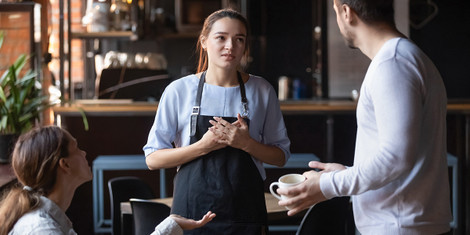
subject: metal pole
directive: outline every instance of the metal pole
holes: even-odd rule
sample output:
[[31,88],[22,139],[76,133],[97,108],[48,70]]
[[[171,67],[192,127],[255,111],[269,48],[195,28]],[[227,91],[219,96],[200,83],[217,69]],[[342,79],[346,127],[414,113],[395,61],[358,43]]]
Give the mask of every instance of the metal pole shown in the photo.
[[463,163],[463,172],[464,180],[463,178],[464,184],[464,191],[465,189],[463,203],[465,207],[465,211],[466,211],[464,216],[465,222],[464,229],[461,230],[466,232],[464,233],[466,234],[470,234],[470,180],[470,172],[469,174],[470,168],[470,116],[469,114],[465,114],[465,139],[464,137],[465,143],[464,142],[465,150],[465,155]]
[[72,94],[72,89],[73,85],[71,80],[72,74],[72,69],[71,50],[72,46],[71,43],[72,39],[71,32],[71,28],[72,24],[71,17],[72,13],[71,12],[71,1],[67,0],[67,19],[68,25],[67,29],[68,49],[67,53],[68,69],[68,82],[67,97],[69,101],[73,100]]
[[60,90],[61,94],[61,98],[62,104],[64,101],[64,91],[65,93],[64,84],[64,5],[63,0],[59,0],[59,63],[60,67],[59,70]]

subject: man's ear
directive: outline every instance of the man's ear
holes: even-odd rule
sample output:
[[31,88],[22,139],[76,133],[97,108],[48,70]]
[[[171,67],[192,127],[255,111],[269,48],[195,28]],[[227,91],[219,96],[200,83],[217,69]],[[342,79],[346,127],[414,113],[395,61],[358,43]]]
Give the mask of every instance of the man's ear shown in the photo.
[[342,4],[341,6],[344,19],[344,22],[346,22],[352,25],[356,24],[357,22],[357,16],[356,12],[352,9],[351,9],[349,5],[345,4]]

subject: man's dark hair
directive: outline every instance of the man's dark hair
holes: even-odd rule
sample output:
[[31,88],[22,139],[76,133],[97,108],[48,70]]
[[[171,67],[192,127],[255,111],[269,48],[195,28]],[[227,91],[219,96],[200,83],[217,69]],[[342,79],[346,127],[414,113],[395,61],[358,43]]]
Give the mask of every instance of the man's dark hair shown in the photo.
[[338,3],[347,5],[356,12],[360,19],[366,23],[371,23],[382,22],[387,23],[395,27],[394,14],[394,0],[338,0]]

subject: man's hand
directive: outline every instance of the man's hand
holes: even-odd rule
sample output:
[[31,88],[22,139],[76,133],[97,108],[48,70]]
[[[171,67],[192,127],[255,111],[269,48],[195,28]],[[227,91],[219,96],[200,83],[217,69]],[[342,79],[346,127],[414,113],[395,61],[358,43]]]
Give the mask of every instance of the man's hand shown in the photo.
[[312,170],[304,173],[303,175],[307,178],[304,182],[296,186],[288,188],[278,188],[276,193],[289,197],[288,199],[282,200],[277,203],[281,206],[287,206],[293,209],[288,211],[288,215],[291,216],[296,214],[326,199],[322,193],[319,186],[319,181],[321,173]]
[[347,168],[344,165],[336,163],[324,163],[316,161],[312,161],[310,162],[309,163],[309,167],[314,169],[318,169],[322,171],[323,172],[328,172],[332,171],[343,170]]
[[278,188],[277,191],[280,194],[289,197],[289,199],[279,201],[279,206],[288,206],[293,209],[288,211],[288,215],[291,216],[296,214],[314,205],[327,199],[321,191],[319,181],[320,181],[320,177],[323,172],[326,172],[346,169],[346,167],[340,164],[334,163],[323,163],[315,161],[309,162],[309,167],[321,170],[320,172],[314,171],[315,170],[305,172],[303,175],[307,178],[304,182],[296,186],[288,188]]

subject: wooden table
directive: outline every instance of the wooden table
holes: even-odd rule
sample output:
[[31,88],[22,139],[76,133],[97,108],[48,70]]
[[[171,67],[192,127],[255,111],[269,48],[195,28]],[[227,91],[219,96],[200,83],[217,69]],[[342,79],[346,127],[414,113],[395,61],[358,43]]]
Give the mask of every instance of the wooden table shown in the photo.
[[[265,198],[268,215],[268,221],[272,215],[280,216],[278,215],[281,214],[285,217],[287,212],[286,208],[277,204],[279,200],[269,193],[265,193]],[[130,204],[130,202],[121,202],[120,206],[121,210],[121,214],[132,214],[132,210]],[[162,203],[170,207],[172,206],[173,199],[174,198],[170,197],[169,198],[165,198],[151,199],[153,201],[157,202]]]
[[[285,207],[277,205],[279,200],[269,193],[265,193],[265,198],[268,216],[268,223],[271,221],[279,221],[283,219],[288,218],[287,214],[287,210]],[[298,225],[291,226],[287,225],[288,226],[282,225],[270,225],[269,227],[270,231],[297,231]],[[131,207],[130,202],[121,202],[120,206],[121,212],[121,217],[125,214],[132,214],[132,210]],[[172,206],[173,199],[174,198],[170,197],[168,198],[150,199],[153,201],[159,202],[164,204],[170,207]],[[301,212],[290,218],[303,217],[306,211]]]

